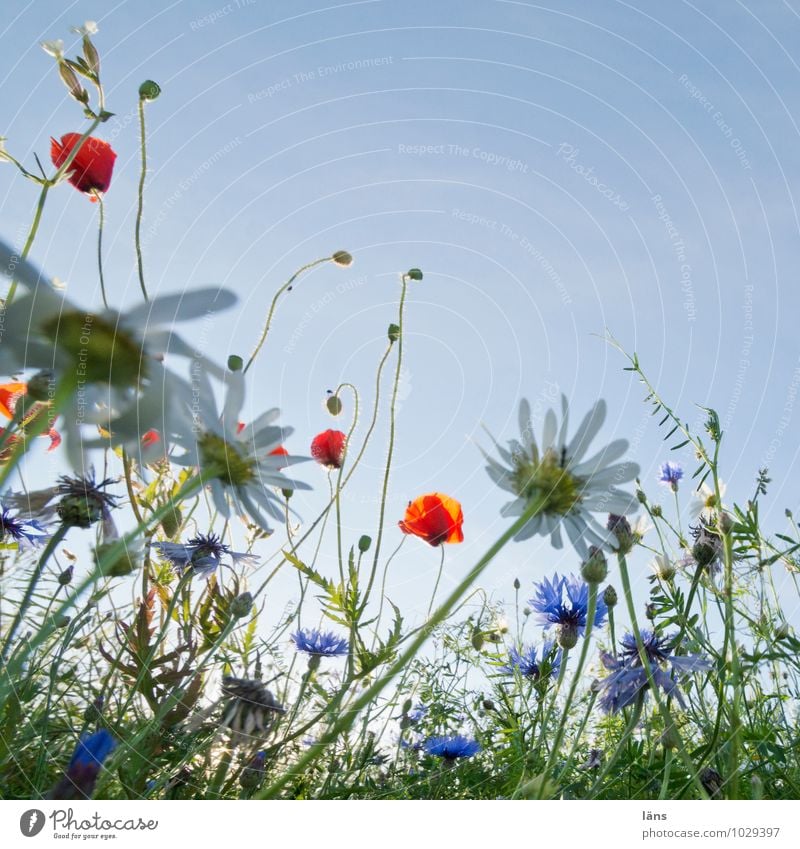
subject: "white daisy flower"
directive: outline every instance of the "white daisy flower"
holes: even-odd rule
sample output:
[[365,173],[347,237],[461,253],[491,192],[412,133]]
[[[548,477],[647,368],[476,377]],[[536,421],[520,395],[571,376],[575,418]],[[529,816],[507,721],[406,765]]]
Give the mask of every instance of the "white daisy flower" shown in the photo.
[[[122,313],[109,309],[96,312],[80,308],[51,286],[29,262],[21,260],[0,242],[0,269],[28,289],[12,303],[5,314],[5,330],[0,348],[0,373],[12,374],[33,369],[50,371],[57,386],[71,380],[75,389],[61,408],[69,458],[75,468],[85,467],[82,449],[110,445],[139,446],[141,437],[152,428],[167,433],[180,428],[180,419],[187,419],[185,400],[192,398],[189,383],[168,371],[162,363],[165,353],[190,358],[196,366],[221,376],[224,372],[192,348],[173,332],[173,323],[195,319],[228,308],[236,302],[236,296],[226,290],[208,289],[163,296]],[[98,425],[108,432],[108,439],[81,442],[80,424]]]
[[591,546],[607,546],[610,534],[591,514],[596,513],[624,515],[634,513],[638,506],[637,498],[617,487],[633,480],[639,473],[638,465],[631,462],[616,463],[628,449],[628,442],[623,439],[616,440],[589,458],[584,460],[590,444],[601,428],[606,416],[606,403],[599,400],[585,417],[572,438],[567,439],[568,417],[568,401],[563,395],[560,427],[555,411],[551,409],[545,414],[541,445],[534,439],[529,402],[524,399],[520,402],[519,415],[521,441],[510,440],[508,451],[495,442],[502,463],[484,454],[488,462],[487,471],[495,484],[517,497],[500,509],[503,516],[520,517],[533,499],[545,497],[543,509],[528,522],[515,537],[518,542],[538,534],[549,535],[554,548],[562,548],[561,526],[563,522],[568,536],[579,555],[585,559]]
[[242,428],[239,417],[244,402],[245,390],[244,374],[240,371],[225,374],[226,396],[221,414],[217,410],[212,387],[206,373],[201,370],[196,376],[197,384],[191,403],[192,422],[190,427],[171,434],[171,440],[186,453],[179,456],[171,455],[171,460],[180,465],[198,467],[200,476],[210,487],[215,508],[227,519],[231,514],[231,503],[238,515],[247,515],[265,531],[272,532],[264,513],[282,522],[284,516],[284,502],[274,490],[310,490],[310,485],[285,477],[280,470],[290,465],[311,459],[276,452],[294,429],[277,427],[274,423],[280,414],[278,409],[269,410]]
[[99,31],[97,23],[91,20],[87,20],[83,26],[74,26],[70,28],[70,31],[79,35],[86,37],[94,35]]
[[40,45],[43,50],[58,61],[64,60],[64,43],[62,39],[43,41]]
[[677,563],[670,558],[662,554],[656,554],[650,565],[654,574],[659,580],[668,581],[674,577],[677,571]]
[[[703,483],[700,488],[693,493],[692,500],[689,507],[691,519],[696,522],[702,514],[715,514],[720,505],[717,501],[715,492],[708,484]],[[720,478],[719,483],[720,498],[724,497],[727,488],[724,482]]]

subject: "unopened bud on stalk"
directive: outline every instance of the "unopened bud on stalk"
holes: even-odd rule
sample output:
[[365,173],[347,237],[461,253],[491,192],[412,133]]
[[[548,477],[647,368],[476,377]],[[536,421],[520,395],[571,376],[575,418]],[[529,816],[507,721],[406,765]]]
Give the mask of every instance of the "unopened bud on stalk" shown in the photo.
[[69,93],[73,98],[79,102],[84,103],[88,102],[88,94],[79,81],[75,72],[66,62],[60,61],[58,65],[59,74]]
[[253,606],[253,595],[249,592],[244,592],[234,598],[231,603],[230,610],[232,617],[238,619],[249,615]]
[[370,536],[366,535],[362,535],[358,541],[358,548],[361,553],[366,553],[369,549],[371,545],[372,540]]
[[608,608],[613,608],[618,603],[618,593],[612,585],[608,585],[605,589],[603,595],[603,600]]
[[423,278],[423,273],[420,269],[416,268],[412,268],[407,272],[406,276],[410,279],[416,281],[421,281]]
[[243,367],[244,363],[242,357],[238,355],[229,355],[227,363],[228,369],[232,372],[236,372],[240,371]]
[[790,633],[790,627],[787,622],[782,622],[775,630],[775,639],[780,641],[781,640],[785,640],[789,637]]
[[514,578],[514,588],[517,592],[521,587],[521,584],[518,578]]
[[578,633],[577,626],[573,624],[563,624],[558,627],[557,643],[563,648],[567,650],[571,649],[577,644],[578,638]]
[[72,580],[74,572],[74,567],[75,566],[71,565],[61,572],[58,577],[58,583],[62,586],[66,586],[70,584]]
[[581,565],[581,574],[586,583],[591,584],[599,584],[607,577],[608,569],[606,558],[601,549],[592,545],[589,549],[589,556],[585,562]]
[[332,394],[326,399],[326,406],[329,413],[333,416],[337,416],[341,414],[343,407],[342,402],[338,395]]
[[349,267],[353,262],[353,257],[348,251],[340,250],[334,253],[331,257],[333,262],[341,267]]
[[155,82],[151,80],[146,80],[139,86],[139,98],[145,101],[152,101],[158,98],[161,92],[160,86]]

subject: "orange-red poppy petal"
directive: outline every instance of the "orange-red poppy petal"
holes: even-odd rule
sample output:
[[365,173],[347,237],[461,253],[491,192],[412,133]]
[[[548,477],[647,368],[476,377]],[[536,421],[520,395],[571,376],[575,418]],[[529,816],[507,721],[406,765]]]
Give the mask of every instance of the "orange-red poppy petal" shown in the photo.
[[441,493],[431,493],[417,498],[408,505],[404,519],[398,523],[402,532],[419,537],[434,547],[444,543],[463,543],[463,513],[461,505],[457,500]]

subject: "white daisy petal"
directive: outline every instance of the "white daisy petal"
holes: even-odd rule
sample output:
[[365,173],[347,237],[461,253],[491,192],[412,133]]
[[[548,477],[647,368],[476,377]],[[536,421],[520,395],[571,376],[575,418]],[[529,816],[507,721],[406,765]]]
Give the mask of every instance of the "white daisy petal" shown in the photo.
[[548,409],[545,415],[543,428],[542,441],[542,451],[546,452],[554,447],[557,429],[557,422],[555,413],[552,409]]
[[629,444],[627,440],[623,439],[619,439],[613,441],[607,446],[587,460],[582,461],[580,464],[571,466],[570,471],[577,476],[591,476],[622,457],[628,449]]
[[597,401],[587,414],[567,447],[567,455],[571,464],[579,462],[588,449],[590,443],[601,429],[606,417],[606,403],[602,399]]

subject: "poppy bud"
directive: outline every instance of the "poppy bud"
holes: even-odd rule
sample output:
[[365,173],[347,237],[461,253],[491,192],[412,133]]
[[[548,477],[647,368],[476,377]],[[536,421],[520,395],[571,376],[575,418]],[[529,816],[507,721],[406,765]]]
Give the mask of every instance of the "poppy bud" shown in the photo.
[[589,552],[589,556],[585,562],[581,565],[581,575],[588,584],[599,584],[605,579],[608,573],[608,568],[606,559],[601,549],[591,545]]
[[362,535],[359,539],[358,544],[358,548],[361,553],[365,553],[369,550],[372,541],[370,536],[366,535]]
[[517,591],[521,588],[521,584],[518,578],[515,578],[514,581],[513,585],[515,590]]
[[413,703],[412,699],[407,699],[403,704],[401,710],[403,714],[407,714],[413,708]]
[[253,595],[249,592],[244,592],[233,599],[230,608],[230,612],[233,618],[238,619],[249,615],[253,606]]
[[151,80],[145,80],[140,86],[138,91],[140,99],[147,101],[152,101],[158,98],[161,92],[160,86],[155,82]]
[[27,385],[27,394],[30,400],[45,402],[49,400],[51,396],[51,391],[54,385],[54,371],[46,369],[38,372],[29,379]]
[[391,343],[397,342],[400,338],[400,333],[401,333],[399,325],[393,323],[389,325],[387,334],[388,338]]
[[613,608],[618,603],[618,593],[612,585],[607,585],[603,594],[603,600],[608,608]]
[[66,586],[70,584],[72,580],[75,566],[71,565],[61,572],[58,577],[58,582],[60,586]]
[[421,281],[423,278],[423,272],[417,268],[413,268],[408,271],[406,275],[409,279],[417,281]]
[[353,262],[353,257],[348,251],[340,250],[334,253],[331,257],[333,262],[341,267],[349,267]]
[[286,500],[288,500],[292,497],[293,493],[293,490],[289,489],[282,489],[281,492],[283,496]]
[[229,355],[227,363],[228,369],[232,372],[236,372],[240,371],[243,367],[243,360],[241,356],[235,355]]
[[341,414],[343,407],[341,400],[336,394],[331,394],[326,401],[326,406],[329,413],[333,416],[337,416]]

